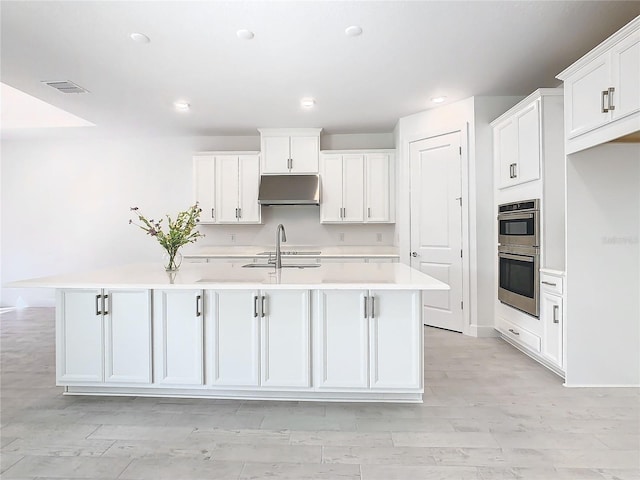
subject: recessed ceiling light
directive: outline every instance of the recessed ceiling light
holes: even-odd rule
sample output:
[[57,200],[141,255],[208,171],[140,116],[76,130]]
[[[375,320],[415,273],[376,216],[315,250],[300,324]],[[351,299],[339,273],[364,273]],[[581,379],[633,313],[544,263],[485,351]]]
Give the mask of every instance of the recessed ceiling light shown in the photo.
[[138,43],[148,43],[150,42],[150,38],[142,33],[137,33],[135,32],[130,34],[130,38],[134,41]]
[[361,35],[363,31],[361,27],[356,25],[354,25],[346,28],[345,33],[347,36],[353,37]]
[[190,107],[190,105],[188,102],[182,101],[176,101],[175,103],[174,101],[174,106],[177,111],[189,111]]
[[430,100],[434,103],[443,103],[446,99],[448,97],[444,96],[439,96],[441,97],[435,97]]
[[313,108],[315,104],[315,99],[308,97],[301,99],[301,106],[308,109],[311,108]]
[[247,29],[241,29],[236,32],[237,37],[241,39],[249,40],[254,38],[254,33],[251,31]]

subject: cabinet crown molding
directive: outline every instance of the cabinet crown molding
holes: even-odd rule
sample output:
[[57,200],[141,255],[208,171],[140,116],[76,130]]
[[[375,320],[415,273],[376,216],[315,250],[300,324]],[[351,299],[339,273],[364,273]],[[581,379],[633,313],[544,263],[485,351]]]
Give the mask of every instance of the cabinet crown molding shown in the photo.
[[491,122],[490,125],[494,127],[521,110],[536,100],[546,96],[564,96],[564,88],[540,88],[535,91],[512,107],[507,111]]
[[618,43],[635,32],[640,29],[640,16],[638,16],[629,23],[613,34],[590,51],[557,75],[556,76],[557,79],[564,81],[580,69],[601,55],[605,53]]
[[274,136],[306,135],[320,135],[322,128],[257,128],[261,135]]

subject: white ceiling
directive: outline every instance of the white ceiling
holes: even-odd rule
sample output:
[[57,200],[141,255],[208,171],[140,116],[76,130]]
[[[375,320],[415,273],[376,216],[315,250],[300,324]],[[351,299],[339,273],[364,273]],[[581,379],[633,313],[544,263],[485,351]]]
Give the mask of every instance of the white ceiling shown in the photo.
[[[391,132],[398,118],[433,107],[430,98],[446,94],[448,103],[475,95],[526,95],[537,88],[558,86],[555,75],[640,13],[640,2],[596,1],[350,1],[234,1],[84,1],[1,1],[1,81],[102,127],[123,131],[167,135],[253,135],[258,127],[323,127],[327,133],[366,133]],[[90,91],[86,94],[63,94],[40,82],[69,79]],[[176,113],[172,103],[182,98],[193,106],[188,113]],[[316,107],[310,111],[301,109],[299,100],[307,95],[316,99]],[[152,39],[147,45],[133,42],[128,35],[139,31]],[[360,25],[364,34],[349,38],[343,33],[349,25]],[[256,33],[252,40],[240,40],[235,33],[244,28]]]

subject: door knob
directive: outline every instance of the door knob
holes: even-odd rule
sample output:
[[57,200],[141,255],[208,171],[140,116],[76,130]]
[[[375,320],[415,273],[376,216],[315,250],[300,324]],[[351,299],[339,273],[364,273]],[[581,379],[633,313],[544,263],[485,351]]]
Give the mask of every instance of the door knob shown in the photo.
[[411,252],[411,256],[414,257],[414,258],[419,256],[417,252],[413,251],[415,252]]

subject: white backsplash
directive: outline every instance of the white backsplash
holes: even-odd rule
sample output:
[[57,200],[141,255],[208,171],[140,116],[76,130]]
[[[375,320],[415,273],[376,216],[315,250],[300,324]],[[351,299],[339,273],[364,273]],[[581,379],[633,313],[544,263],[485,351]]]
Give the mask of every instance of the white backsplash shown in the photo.
[[358,245],[386,246],[394,244],[395,224],[346,224],[342,225],[320,224],[319,215],[319,206],[271,206],[262,208],[262,225],[201,225],[199,230],[207,236],[199,240],[196,248],[212,245],[269,245],[275,242],[275,233],[277,225],[281,222],[285,227],[289,245],[314,245],[325,246]]

